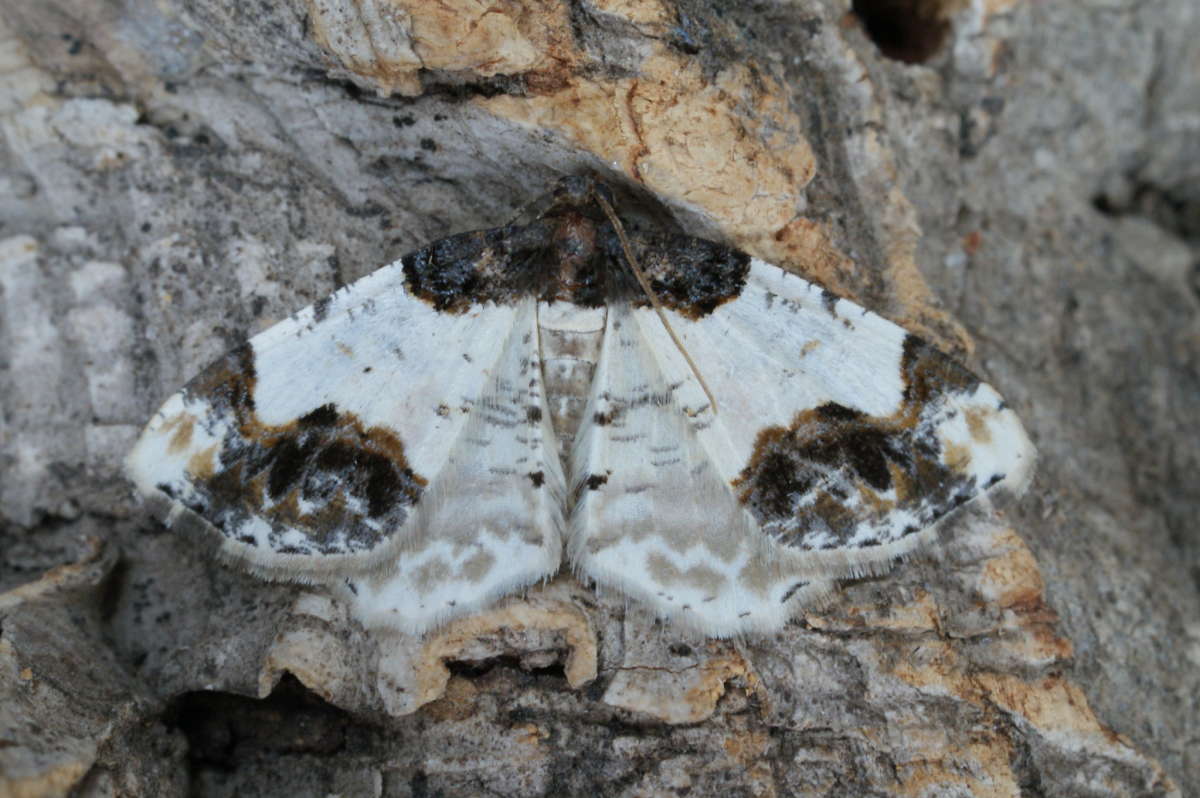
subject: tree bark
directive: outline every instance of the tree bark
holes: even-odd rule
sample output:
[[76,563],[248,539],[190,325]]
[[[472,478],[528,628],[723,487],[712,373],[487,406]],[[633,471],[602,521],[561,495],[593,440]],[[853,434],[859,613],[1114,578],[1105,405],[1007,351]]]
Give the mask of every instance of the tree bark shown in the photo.
[[[745,5],[699,0],[444,0],[280,0],[0,0],[0,664],[0,795],[1172,795],[1200,793],[1200,539],[1197,535],[1200,395],[1200,130],[1200,13],[1190,0],[1056,4],[1008,0],[803,0]],[[506,222],[562,175],[587,170],[691,233],[725,241],[851,297],[966,359],[1009,399],[1040,448],[1039,475],[1026,498],[1001,513],[972,515],[941,542],[877,578],[844,581],[834,599],[773,637],[707,641],[661,623],[567,575],[420,639],[363,632],[320,590],[259,582],[153,523],[134,502],[119,463],[159,402],[237,341],[434,238]]]

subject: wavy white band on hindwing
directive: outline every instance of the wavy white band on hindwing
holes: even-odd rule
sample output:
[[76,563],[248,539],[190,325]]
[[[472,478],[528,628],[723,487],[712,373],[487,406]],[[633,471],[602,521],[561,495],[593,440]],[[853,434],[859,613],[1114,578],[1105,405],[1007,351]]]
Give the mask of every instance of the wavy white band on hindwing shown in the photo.
[[537,341],[535,303],[531,297],[520,305],[515,323],[502,346],[501,355],[489,369],[486,387],[473,402],[466,424],[460,429],[441,469],[433,476],[414,513],[415,541],[391,564],[368,578],[355,578],[351,583],[358,615],[369,626],[397,625],[415,629],[427,628],[459,614],[484,607],[499,596],[553,574],[559,568],[564,524],[565,483],[550,424]]
[[747,630],[779,628],[794,612],[794,603],[829,590],[827,578],[778,567],[773,545],[738,501],[708,445],[724,448],[708,399],[668,339],[675,356],[664,358],[647,344],[666,335],[655,312],[612,306],[591,399],[572,459],[573,490],[578,497],[571,520],[569,554],[573,563],[593,578],[711,635],[725,635]]

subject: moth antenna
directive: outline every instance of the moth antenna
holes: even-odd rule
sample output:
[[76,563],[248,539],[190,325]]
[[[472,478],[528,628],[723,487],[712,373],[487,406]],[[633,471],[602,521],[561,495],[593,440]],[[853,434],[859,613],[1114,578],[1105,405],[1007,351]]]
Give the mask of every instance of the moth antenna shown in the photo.
[[602,209],[613,225],[630,268],[641,288],[650,302],[671,339],[695,376],[708,399],[714,415],[718,412],[717,402],[697,366],[671,326],[662,306],[652,289],[634,254],[623,227],[613,208],[604,196],[598,191],[594,191],[593,195]]

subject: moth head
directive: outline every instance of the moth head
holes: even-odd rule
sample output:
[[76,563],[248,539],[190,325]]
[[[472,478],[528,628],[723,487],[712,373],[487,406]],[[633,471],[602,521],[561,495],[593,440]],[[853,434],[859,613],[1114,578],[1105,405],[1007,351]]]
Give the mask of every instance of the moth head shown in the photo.
[[611,205],[614,201],[612,190],[592,173],[582,175],[571,175],[561,178],[552,191],[553,205],[547,210],[546,215],[553,213],[554,209],[560,207],[578,207],[588,205],[594,205],[596,196],[600,196]]

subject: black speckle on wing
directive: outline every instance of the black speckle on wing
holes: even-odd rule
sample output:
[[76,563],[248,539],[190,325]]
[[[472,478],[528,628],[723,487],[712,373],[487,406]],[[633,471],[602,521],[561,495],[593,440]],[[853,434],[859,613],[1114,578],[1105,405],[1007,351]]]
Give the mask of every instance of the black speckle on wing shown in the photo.
[[313,320],[318,323],[322,321],[327,317],[328,311],[332,301],[332,297],[324,297],[313,304]]
[[790,586],[781,598],[781,603],[787,603],[797,591],[807,586],[809,582],[805,580],[797,582]]

